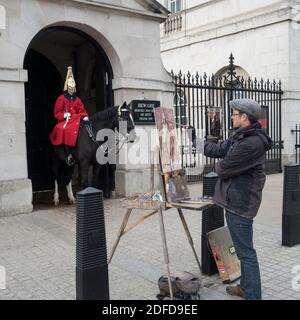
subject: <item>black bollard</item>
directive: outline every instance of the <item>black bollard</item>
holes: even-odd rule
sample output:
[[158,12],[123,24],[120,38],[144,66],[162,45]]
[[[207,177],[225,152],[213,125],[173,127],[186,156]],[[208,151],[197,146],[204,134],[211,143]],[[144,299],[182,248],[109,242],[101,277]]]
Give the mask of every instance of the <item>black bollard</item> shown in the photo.
[[296,164],[289,164],[284,167],[284,178],[283,201],[282,228],[282,245],[290,247],[300,243],[300,184],[300,165]]
[[82,191],[77,193],[77,207],[76,230],[76,300],[109,300],[109,290],[108,271],[106,242],[105,227],[102,191],[92,188],[87,188]]
[[[223,209],[217,206],[212,206],[212,207],[202,211],[202,225],[201,248],[201,265],[202,273],[208,275],[212,275],[218,273],[218,269],[210,248],[208,240],[207,233],[213,230],[220,228],[224,226],[224,214]],[[203,177],[203,196],[207,196],[211,197],[214,195],[215,185],[218,179],[218,175],[214,172],[211,172]]]
[[215,188],[216,183],[218,179],[218,175],[214,172],[209,172],[208,174],[204,175],[203,180],[203,196],[213,197],[214,196]]

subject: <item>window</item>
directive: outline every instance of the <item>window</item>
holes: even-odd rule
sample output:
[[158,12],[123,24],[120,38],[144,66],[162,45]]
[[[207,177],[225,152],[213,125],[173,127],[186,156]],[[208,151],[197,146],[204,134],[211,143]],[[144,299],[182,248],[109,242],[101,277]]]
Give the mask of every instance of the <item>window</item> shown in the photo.
[[172,12],[170,13],[175,13],[182,10],[182,8],[181,4],[182,0],[169,0],[168,3],[169,7],[168,5],[170,11]]

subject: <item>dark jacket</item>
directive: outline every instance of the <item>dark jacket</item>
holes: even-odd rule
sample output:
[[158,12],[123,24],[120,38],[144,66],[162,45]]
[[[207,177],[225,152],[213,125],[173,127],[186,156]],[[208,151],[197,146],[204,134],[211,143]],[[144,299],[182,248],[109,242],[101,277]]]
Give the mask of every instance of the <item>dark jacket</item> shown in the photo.
[[248,128],[241,128],[235,131],[229,139],[223,142],[216,143],[208,142],[205,145],[204,152],[206,156],[214,158],[224,158],[216,164],[215,169],[219,177],[215,189],[215,194],[213,200],[215,204],[243,217],[252,218],[256,216],[261,203],[262,196],[262,192],[265,182],[265,152],[271,149],[272,145],[272,140],[261,128],[258,122]]

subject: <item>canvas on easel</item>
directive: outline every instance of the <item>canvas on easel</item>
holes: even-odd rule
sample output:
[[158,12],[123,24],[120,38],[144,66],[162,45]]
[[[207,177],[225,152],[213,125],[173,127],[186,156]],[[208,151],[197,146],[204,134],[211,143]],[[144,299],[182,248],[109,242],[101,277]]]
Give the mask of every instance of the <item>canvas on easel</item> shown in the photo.
[[168,202],[175,202],[190,199],[190,196],[187,184],[186,176],[185,175],[184,170],[176,170],[169,172],[163,173],[163,177],[164,181],[166,197]]
[[176,134],[176,127],[174,119],[174,113],[173,109],[158,107],[154,109],[155,120],[159,141],[159,150],[161,170],[163,176],[163,180],[167,202],[175,202],[189,198],[189,192],[186,179],[184,172],[181,168],[181,162],[178,142]]
[[164,190],[165,200],[169,203],[182,203],[189,204],[191,209],[195,208],[192,206],[202,205],[208,201],[201,198],[191,199],[187,183],[187,179],[185,171],[182,166],[180,155],[180,150],[175,128],[176,127],[173,109],[158,107],[154,109],[155,120],[159,141],[159,146],[160,168],[162,176],[163,192]]
[[155,121],[159,140],[159,150],[161,159],[162,171],[164,173],[182,169],[181,168],[181,161],[179,149],[178,140],[176,134],[176,127],[174,117],[174,113],[173,109],[161,107],[154,108]]

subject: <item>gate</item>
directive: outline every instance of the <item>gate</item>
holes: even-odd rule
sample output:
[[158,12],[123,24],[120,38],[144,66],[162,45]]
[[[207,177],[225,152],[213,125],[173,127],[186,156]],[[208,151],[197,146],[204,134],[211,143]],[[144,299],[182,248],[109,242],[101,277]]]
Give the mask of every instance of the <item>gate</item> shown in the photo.
[[300,164],[300,124],[298,125],[296,125],[296,130],[291,130],[292,133],[296,133],[296,142],[295,147],[296,159],[296,163]]
[[[175,113],[175,119],[177,127],[181,152],[182,167],[186,169],[189,182],[202,180],[202,175],[213,169],[215,162],[213,159],[205,157],[202,153],[195,150],[191,145],[191,139],[189,139],[185,126],[190,125],[194,127],[199,135],[203,138],[209,134],[211,129],[213,119],[210,115],[217,110],[221,111],[222,116],[219,120],[222,129],[219,128],[219,139],[227,139],[231,128],[231,114],[229,104],[230,100],[241,98],[247,98],[256,100],[262,106],[262,113],[260,121],[264,129],[270,136],[274,142],[273,148],[266,155],[266,173],[276,173],[281,172],[282,154],[281,119],[281,98],[283,93],[281,89],[281,81],[277,82],[268,80],[246,79],[237,75],[233,56],[231,53],[227,70],[227,74],[218,76],[213,75],[209,77],[205,72],[202,77],[198,73],[191,75],[189,71],[185,76],[180,72],[177,74],[171,73],[175,89],[174,103]],[[204,167],[204,172],[200,169]]]

